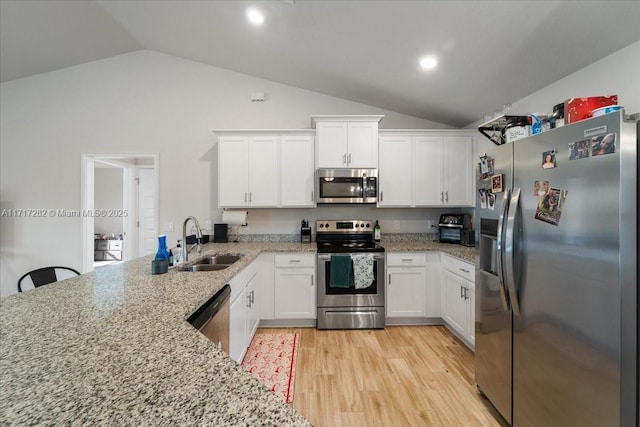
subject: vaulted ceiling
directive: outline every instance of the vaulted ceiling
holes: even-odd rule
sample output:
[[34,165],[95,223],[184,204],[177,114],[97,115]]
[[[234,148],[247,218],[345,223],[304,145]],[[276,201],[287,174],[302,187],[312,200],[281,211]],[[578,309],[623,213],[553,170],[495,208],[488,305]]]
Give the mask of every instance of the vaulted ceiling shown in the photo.
[[[640,39],[640,1],[319,1],[291,0],[253,1],[77,1],[39,0],[23,1],[1,0],[0,5],[0,77],[4,82],[137,50],[149,49],[310,90],[454,126],[464,126],[501,107],[504,103],[513,102]],[[264,12],[266,19],[261,27],[251,26],[245,18],[245,9],[254,5]],[[429,73],[419,69],[418,59],[425,54],[436,54],[439,59],[439,66]]]

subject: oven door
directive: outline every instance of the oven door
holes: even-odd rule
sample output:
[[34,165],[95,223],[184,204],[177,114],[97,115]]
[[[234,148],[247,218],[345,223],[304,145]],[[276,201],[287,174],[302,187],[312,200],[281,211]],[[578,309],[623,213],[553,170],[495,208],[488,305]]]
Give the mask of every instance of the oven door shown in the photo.
[[[317,300],[318,307],[384,307],[385,303],[385,288],[384,253],[373,253],[373,269],[374,279],[372,283],[368,288],[356,289],[352,282],[348,288],[336,287],[331,286],[331,254],[318,254],[317,270],[317,287],[318,291]],[[353,255],[351,254],[339,253],[335,255]]]

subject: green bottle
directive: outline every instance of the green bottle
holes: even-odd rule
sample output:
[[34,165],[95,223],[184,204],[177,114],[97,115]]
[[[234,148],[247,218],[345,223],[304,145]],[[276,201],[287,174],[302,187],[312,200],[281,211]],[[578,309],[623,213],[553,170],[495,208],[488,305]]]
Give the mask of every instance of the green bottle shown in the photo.
[[381,235],[381,229],[378,221],[377,219],[374,228],[374,241],[380,241]]

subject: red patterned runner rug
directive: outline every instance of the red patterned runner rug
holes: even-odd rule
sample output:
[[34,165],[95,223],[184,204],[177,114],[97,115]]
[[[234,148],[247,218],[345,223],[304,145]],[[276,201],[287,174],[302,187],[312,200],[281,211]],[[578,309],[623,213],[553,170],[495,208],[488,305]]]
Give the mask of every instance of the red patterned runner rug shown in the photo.
[[283,398],[286,403],[291,403],[293,399],[293,393],[295,373],[295,369],[299,340],[298,334],[281,333],[283,334],[256,334],[253,339],[242,361],[242,367],[254,375],[270,390]]

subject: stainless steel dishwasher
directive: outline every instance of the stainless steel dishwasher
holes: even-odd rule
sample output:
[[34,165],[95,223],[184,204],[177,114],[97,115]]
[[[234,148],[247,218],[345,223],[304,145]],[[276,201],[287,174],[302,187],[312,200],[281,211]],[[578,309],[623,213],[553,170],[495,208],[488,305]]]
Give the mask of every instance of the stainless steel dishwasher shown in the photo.
[[187,320],[193,326],[215,344],[217,348],[229,354],[230,300],[231,287],[227,284],[191,315]]

